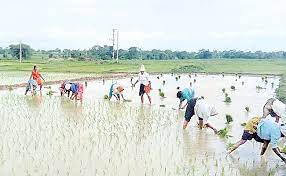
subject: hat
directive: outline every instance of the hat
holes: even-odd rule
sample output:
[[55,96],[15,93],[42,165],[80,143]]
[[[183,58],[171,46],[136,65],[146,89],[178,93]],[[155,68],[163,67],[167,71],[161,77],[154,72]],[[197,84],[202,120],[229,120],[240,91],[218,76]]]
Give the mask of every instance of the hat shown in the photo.
[[145,71],[145,66],[143,65],[141,65],[140,71]]
[[286,118],[286,105],[277,99],[276,99],[271,106],[274,112],[275,113],[279,116],[285,118]]
[[71,84],[66,84],[65,87],[66,90],[70,90],[71,86]]
[[280,126],[280,130],[283,135],[286,136],[286,124],[281,124]]

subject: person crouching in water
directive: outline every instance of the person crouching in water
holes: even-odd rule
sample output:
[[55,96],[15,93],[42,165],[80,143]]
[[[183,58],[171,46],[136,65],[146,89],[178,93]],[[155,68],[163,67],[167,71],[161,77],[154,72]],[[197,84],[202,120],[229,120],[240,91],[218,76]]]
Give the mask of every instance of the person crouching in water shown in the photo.
[[110,101],[113,96],[115,97],[117,101],[120,101],[120,96],[124,102],[125,100],[125,99],[123,95],[124,87],[122,85],[115,83],[111,85],[109,93],[109,99]]
[[210,128],[215,132],[213,133],[217,134],[218,130],[211,125],[208,121],[209,117],[214,116],[218,114],[214,106],[209,105],[203,98],[194,98],[189,101],[185,112],[185,119],[183,125],[183,129],[186,129],[187,126],[193,115],[194,116],[196,114],[199,120],[199,128],[202,129],[204,125],[209,128]]
[[70,83],[70,87],[67,83],[65,87],[68,90],[70,90],[72,94],[71,93],[70,99],[73,100],[78,100],[82,101],[83,97],[83,93],[84,89],[83,86],[84,88],[83,84],[79,83]]
[[[179,107],[179,109],[185,109],[188,104],[189,101],[193,98],[194,98],[194,94],[195,94],[193,89],[190,90],[189,88],[186,88],[181,91],[178,91],[177,94],[177,98],[181,99],[180,100]],[[186,104],[184,106],[182,105],[185,100],[186,100]]]
[[235,143],[233,147],[231,147],[228,153],[230,154],[242,145],[246,143],[248,140],[252,140],[253,139],[258,142],[263,143],[264,143],[264,140],[260,138],[257,134],[257,127],[259,123],[262,119],[264,119],[269,115],[274,119],[276,123],[278,123],[280,118],[286,116],[286,108],[285,104],[274,98],[269,98],[263,107],[263,116],[261,117],[254,117],[252,118],[246,123],[241,140]]
[[150,92],[152,88],[151,87],[151,82],[149,78],[149,74],[145,72],[145,68],[144,65],[141,65],[140,72],[138,75],[138,79],[132,86],[132,87],[136,87],[135,86],[139,81],[140,83],[139,95],[141,98],[141,102],[143,105],[144,101],[144,94],[146,93],[147,96],[150,104],[151,104],[151,99]]
[[63,82],[62,83],[59,89],[61,94],[61,96],[62,96],[67,93],[68,98],[70,95],[71,90],[70,92],[71,83],[69,81],[65,81]]
[[35,80],[31,79],[30,79],[27,84],[26,88],[25,95],[27,95],[28,91],[31,91],[31,95],[35,95],[36,93],[37,86],[37,82]]

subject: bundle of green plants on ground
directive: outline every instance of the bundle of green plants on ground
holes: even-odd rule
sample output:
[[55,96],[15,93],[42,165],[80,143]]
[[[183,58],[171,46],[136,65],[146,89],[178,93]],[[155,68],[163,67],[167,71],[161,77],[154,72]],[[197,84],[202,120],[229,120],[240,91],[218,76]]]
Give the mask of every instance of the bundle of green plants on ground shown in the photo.
[[231,102],[231,98],[229,97],[227,93],[225,93],[225,98],[224,102],[229,103]]
[[165,93],[161,91],[163,90],[159,89],[159,96],[163,98],[165,98]]
[[226,127],[224,128],[220,130],[219,130],[217,134],[222,138],[226,138],[233,137],[227,133],[229,133],[229,128]]
[[249,107],[247,107],[249,106],[245,107],[245,109],[248,113],[250,111]]
[[231,124],[229,123],[233,122],[233,119],[231,115],[227,114],[226,115],[226,124]]
[[231,90],[235,90],[236,89],[235,86],[232,85],[231,88]]

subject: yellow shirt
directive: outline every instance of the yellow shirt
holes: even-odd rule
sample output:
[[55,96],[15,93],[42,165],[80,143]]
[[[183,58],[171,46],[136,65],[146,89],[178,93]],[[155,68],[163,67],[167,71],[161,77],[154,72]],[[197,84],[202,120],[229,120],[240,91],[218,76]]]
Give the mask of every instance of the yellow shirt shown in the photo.
[[252,118],[246,123],[245,130],[249,131],[249,133],[254,134],[252,133],[256,133],[258,123],[260,122],[261,118],[262,117],[254,117]]

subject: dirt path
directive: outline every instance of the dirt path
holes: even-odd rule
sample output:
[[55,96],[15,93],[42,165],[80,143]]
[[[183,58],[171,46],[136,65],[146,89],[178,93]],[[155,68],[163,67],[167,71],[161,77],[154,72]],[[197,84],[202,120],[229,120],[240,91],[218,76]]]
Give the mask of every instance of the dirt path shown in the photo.
[[[134,74],[126,73],[117,73],[119,74],[102,75],[90,77],[83,77],[74,79],[70,79],[68,80],[72,82],[83,81],[91,81],[105,79],[112,79],[117,78],[115,79],[125,78]],[[12,89],[16,88],[25,87],[27,86],[27,83],[18,83],[20,84],[4,85],[0,85],[0,90],[8,90],[12,88]],[[65,79],[61,80],[49,81],[44,82],[44,86],[49,85],[61,84]]]

